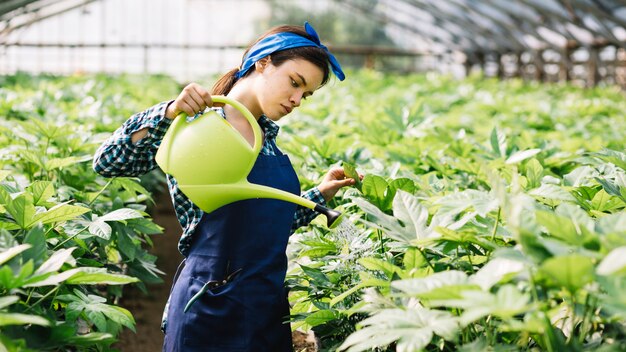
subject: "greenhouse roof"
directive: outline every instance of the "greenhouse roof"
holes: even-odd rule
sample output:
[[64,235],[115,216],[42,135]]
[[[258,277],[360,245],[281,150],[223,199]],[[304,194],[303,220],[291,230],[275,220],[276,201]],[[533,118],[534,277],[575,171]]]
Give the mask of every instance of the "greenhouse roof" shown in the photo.
[[[400,27],[428,44],[425,50],[434,52],[457,51],[468,53],[483,53],[492,52],[501,53],[548,49],[556,49],[613,45],[624,47],[626,40],[626,0],[425,0],[332,0],[338,5],[351,10],[355,10],[384,25]],[[0,3],[0,35],[5,35],[13,30],[99,0],[9,0]]]
[[626,1],[620,0],[449,0],[382,0],[367,3],[359,0],[334,0],[338,3],[363,13],[383,23],[398,26],[413,33],[437,47],[465,52],[514,52],[552,48],[601,46],[612,45],[623,47],[626,42]]

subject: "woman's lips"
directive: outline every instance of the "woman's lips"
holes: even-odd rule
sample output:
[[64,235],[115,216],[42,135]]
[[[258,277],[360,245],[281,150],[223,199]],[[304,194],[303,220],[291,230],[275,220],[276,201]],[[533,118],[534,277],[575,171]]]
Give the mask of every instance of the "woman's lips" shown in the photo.
[[293,109],[287,106],[281,105],[283,107],[287,114],[289,114],[292,110]]

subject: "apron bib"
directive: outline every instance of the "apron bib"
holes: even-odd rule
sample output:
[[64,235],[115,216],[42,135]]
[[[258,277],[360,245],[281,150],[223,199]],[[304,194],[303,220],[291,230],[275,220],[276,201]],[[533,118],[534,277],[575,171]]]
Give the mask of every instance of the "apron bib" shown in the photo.
[[[287,268],[286,249],[297,204],[273,199],[250,199],[229,204],[203,216],[196,230],[191,249],[178,279],[175,283],[171,293],[164,347],[163,351],[231,351],[269,351],[273,352],[292,351],[291,330],[288,322],[289,308],[284,282]],[[299,195],[300,187],[297,176],[287,156],[282,154],[275,156],[259,155],[248,178],[250,182],[284,190]],[[189,308],[187,312],[183,311],[189,300],[207,285],[206,290]]]

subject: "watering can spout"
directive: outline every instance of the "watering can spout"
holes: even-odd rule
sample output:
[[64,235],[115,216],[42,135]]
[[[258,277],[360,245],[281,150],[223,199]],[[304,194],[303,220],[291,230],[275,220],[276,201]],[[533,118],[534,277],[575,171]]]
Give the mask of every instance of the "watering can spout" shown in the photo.
[[204,211],[209,212],[236,201],[248,199],[263,198],[276,199],[291,202],[316,211],[327,216],[327,226],[332,229],[340,223],[341,213],[337,211],[327,208],[310,200],[285,191],[261,185],[247,183],[242,184],[195,185],[179,185],[182,192],[195,202],[194,203]]
[[341,213],[322,206],[312,201],[281,190],[248,182],[247,177],[252,169],[260,151],[262,141],[260,128],[255,118],[241,103],[223,96],[213,96],[212,101],[219,103],[225,103],[231,105],[240,111],[249,122],[252,127],[255,138],[255,146],[251,147],[244,137],[216,112],[210,111],[188,123],[184,114],[179,115],[172,123],[162,140],[155,159],[162,170],[176,178],[180,190],[195,204],[205,212],[209,213],[224,205],[241,200],[259,198],[270,198],[291,202],[309,208],[326,215],[328,227],[332,228],[340,223]]

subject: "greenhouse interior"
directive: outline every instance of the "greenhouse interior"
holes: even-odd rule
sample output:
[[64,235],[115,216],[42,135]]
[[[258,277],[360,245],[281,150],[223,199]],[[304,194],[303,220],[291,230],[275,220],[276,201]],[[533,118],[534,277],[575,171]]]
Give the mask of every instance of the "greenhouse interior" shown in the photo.
[[48,351],[349,351],[626,351],[626,0],[5,0],[0,2],[0,352]]

